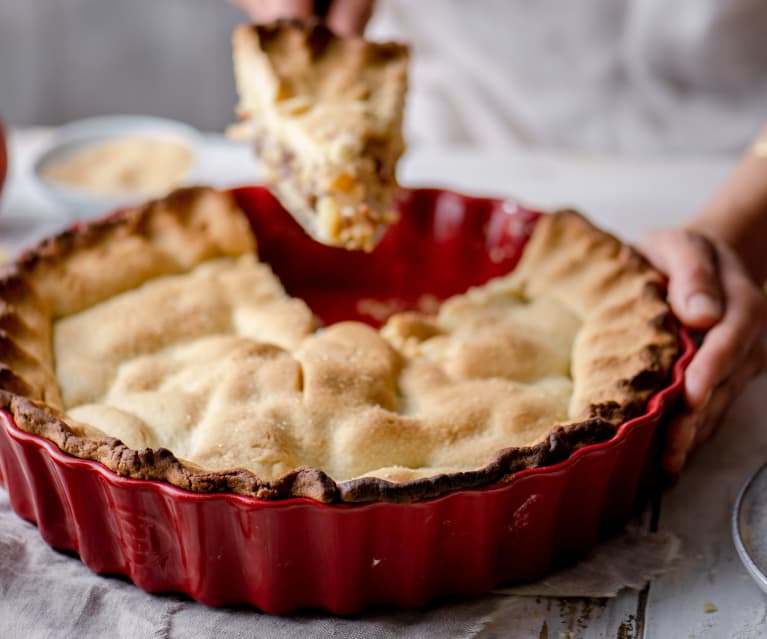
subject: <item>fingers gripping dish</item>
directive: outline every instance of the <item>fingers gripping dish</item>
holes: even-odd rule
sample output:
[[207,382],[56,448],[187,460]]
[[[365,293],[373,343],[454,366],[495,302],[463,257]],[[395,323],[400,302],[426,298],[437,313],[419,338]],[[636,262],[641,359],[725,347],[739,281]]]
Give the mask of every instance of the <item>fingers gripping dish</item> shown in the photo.
[[445,301],[434,315],[410,312],[393,315],[380,330],[355,321],[320,327],[305,302],[289,296],[266,264],[260,262],[248,222],[229,194],[203,188],[178,191],[165,199],[75,228],[41,244],[4,269],[0,278],[0,403],[22,429],[48,438],[67,453],[100,462],[121,475],[166,482],[197,492],[232,492],[268,500],[303,496],[326,502],[379,500],[407,502],[502,481],[518,470],[559,462],[581,446],[610,438],[619,424],[642,412],[649,396],[666,384],[678,347],[677,330],[664,297],[664,280],[637,253],[569,210],[540,217],[517,268],[510,274]]
[[401,43],[375,43],[359,37],[338,37],[319,24],[282,23],[267,25],[243,25],[233,35],[235,75],[240,99],[237,113],[243,123],[233,129],[235,136],[253,140],[267,173],[266,182],[306,230],[320,242],[352,249],[372,250],[386,225],[396,218],[393,199],[396,182],[396,164],[405,147],[401,131],[407,82],[408,48]]

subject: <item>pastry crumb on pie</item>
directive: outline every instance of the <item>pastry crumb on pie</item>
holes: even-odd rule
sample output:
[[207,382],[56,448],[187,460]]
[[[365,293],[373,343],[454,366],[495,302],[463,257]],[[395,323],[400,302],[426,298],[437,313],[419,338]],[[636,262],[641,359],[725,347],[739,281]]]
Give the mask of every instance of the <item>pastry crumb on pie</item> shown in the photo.
[[266,180],[289,212],[321,243],[352,249],[372,250],[386,225],[396,220],[394,199],[396,164],[403,151],[402,124],[409,54],[405,44],[373,42],[357,37],[337,37],[322,25],[281,22],[269,25],[244,25],[235,30],[233,38],[235,73],[239,96],[238,116],[242,122],[232,128],[232,135],[253,141],[266,170]]
[[[380,330],[352,320],[320,328],[306,302],[288,295],[269,266],[259,260],[247,220],[228,194],[201,188],[182,190],[162,200],[78,227],[43,243],[6,268],[0,277],[0,406],[10,411],[20,428],[46,437],[70,454],[100,462],[121,475],[160,480],[197,492],[226,491],[269,499],[306,496],[323,501],[410,501],[501,481],[517,470],[559,462],[580,446],[610,438],[619,424],[643,411],[650,396],[665,385],[679,346],[661,278],[638,254],[571,211],[541,216],[514,272],[444,301],[433,310],[395,312]],[[117,260],[124,268],[103,268]]]

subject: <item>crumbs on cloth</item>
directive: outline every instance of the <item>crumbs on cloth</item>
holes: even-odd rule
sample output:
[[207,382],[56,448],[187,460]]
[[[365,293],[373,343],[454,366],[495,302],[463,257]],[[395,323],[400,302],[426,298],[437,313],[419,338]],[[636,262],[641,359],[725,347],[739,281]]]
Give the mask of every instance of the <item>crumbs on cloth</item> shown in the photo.
[[492,592],[499,594],[525,596],[614,598],[623,588],[641,590],[649,580],[667,572],[680,557],[681,542],[679,538],[668,532],[649,533],[634,527],[630,527],[623,533],[600,544],[584,559],[536,582],[499,588]]

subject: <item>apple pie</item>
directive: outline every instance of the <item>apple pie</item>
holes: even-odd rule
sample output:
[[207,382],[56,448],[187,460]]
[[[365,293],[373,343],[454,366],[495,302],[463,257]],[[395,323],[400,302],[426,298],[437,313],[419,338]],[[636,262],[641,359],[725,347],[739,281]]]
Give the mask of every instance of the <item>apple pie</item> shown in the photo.
[[619,425],[644,411],[649,397],[667,384],[678,349],[678,330],[665,298],[664,279],[638,253],[569,210],[541,216],[514,272],[444,301],[434,313],[399,312],[379,328],[350,320],[322,327],[304,301],[288,295],[268,265],[259,261],[257,244],[246,218],[230,194],[198,187],[179,191],[163,199],[73,228],[28,251],[0,272],[0,407],[10,412],[21,429],[47,438],[68,454],[100,462],[122,476],[167,482],[197,492],[232,492],[268,500],[302,496],[326,502],[381,500],[407,502],[502,481],[519,470],[558,463],[580,447],[611,438]]

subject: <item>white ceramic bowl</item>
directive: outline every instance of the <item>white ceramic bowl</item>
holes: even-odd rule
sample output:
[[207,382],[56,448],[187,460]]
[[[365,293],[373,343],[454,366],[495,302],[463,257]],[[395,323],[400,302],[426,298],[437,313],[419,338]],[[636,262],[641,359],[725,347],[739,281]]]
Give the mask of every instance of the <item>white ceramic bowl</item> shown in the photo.
[[72,219],[94,216],[118,208],[146,200],[148,194],[126,192],[115,194],[100,194],[47,179],[43,173],[45,166],[62,158],[80,148],[126,136],[157,137],[176,140],[188,146],[192,153],[191,167],[183,179],[183,184],[191,184],[198,180],[198,152],[201,136],[196,129],[179,121],[151,116],[125,115],[114,115],[83,119],[64,125],[57,130],[51,144],[39,155],[34,164],[34,173],[37,181],[44,191],[64,209]]

